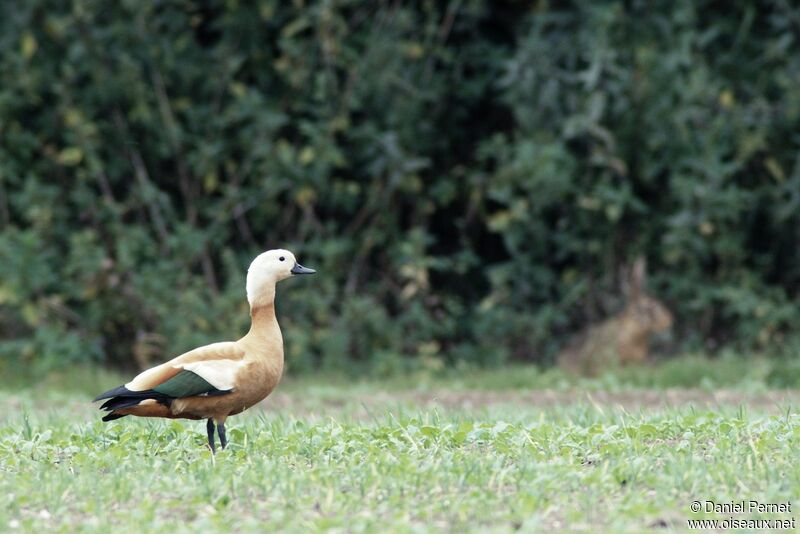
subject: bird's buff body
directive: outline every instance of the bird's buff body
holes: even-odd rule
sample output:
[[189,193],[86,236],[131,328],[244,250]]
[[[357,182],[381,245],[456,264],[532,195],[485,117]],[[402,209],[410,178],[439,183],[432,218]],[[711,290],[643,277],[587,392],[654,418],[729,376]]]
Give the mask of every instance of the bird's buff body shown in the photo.
[[282,375],[284,362],[283,340],[275,311],[275,287],[277,282],[295,274],[313,274],[313,270],[300,266],[289,251],[273,250],[262,254],[255,259],[248,270],[247,291],[251,317],[251,327],[247,334],[237,341],[216,343],[194,349],[165,363],[142,372],[128,383],[98,396],[95,400],[109,399],[100,407],[110,412],[102,419],[106,421],[128,416],[198,419],[208,419],[209,446],[214,450],[213,429],[216,422],[223,448],[226,444],[224,423],[228,416],[238,414],[266,398],[276,387]]

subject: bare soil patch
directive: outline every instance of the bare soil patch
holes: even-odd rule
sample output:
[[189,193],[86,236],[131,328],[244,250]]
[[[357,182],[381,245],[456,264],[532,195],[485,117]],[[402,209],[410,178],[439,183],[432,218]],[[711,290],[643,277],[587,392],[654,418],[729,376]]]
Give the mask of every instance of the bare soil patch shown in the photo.
[[[773,414],[784,413],[800,404],[800,390],[775,390],[757,393],[732,390],[667,389],[663,390],[643,389],[616,391],[554,390],[459,390],[403,391],[360,391],[334,390],[328,393],[293,391],[283,391],[279,389],[257,407],[266,411],[292,417],[331,417],[342,416],[358,419],[369,419],[400,410],[437,409],[471,412],[496,407],[510,407],[549,409],[568,406],[582,405],[604,410],[622,409],[632,412],[643,410],[652,412],[692,406],[700,410],[712,410],[742,406],[746,410]],[[39,399],[35,395],[20,394],[7,396],[0,400],[0,422],[17,417],[26,410],[52,412],[66,409],[82,417],[100,416],[96,412],[97,405],[91,403],[88,397],[83,401],[77,398],[65,399],[55,403],[47,399]]]
[[512,405],[544,408],[579,404],[607,408],[619,408],[631,411],[643,409],[656,410],[693,406],[699,409],[711,409],[735,406],[769,412],[785,412],[789,407],[800,405],[800,390],[785,390],[753,393],[731,390],[668,389],[664,390],[641,389],[620,391],[544,390],[518,391],[426,391],[376,392],[359,394],[347,393],[325,397],[309,398],[299,393],[274,393],[264,404],[265,409],[289,414],[322,413],[335,412],[347,407],[360,406],[366,412],[393,406],[439,407],[449,409],[471,410],[501,405]]

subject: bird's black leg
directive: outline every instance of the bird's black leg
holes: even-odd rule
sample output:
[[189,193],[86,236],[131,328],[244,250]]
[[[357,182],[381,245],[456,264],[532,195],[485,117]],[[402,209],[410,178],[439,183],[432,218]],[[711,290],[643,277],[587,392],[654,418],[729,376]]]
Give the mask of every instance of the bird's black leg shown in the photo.
[[213,418],[209,418],[207,424],[207,429],[208,443],[213,455],[216,453],[215,445],[214,426]]
[[217,424],[217,429],[219,436],[222,450],[223,449],[225,449],[227,444],[226,430],[224,424],[224,422]]

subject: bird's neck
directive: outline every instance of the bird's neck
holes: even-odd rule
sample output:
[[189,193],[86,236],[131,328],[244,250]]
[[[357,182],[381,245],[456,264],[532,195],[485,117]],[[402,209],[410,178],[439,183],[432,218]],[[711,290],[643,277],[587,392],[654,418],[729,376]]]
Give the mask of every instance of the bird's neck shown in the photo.
[[269,291],[262,292],[251,304],[250,314],[252,319],[250,329],[241,341],[250,347],[254,354],[272,359],[279,359],[282,363],[283,357],[283,343],[282,336],[276,315],[274,299],[275,291],[273,286]]
[[251,307],[251,326],[247,336],[253,336],[260,337],[272,335],[277,330],[279,334],[280,331],[275,311],[274,301],[267,304]]
[[275,310],[275,283],[271,284],[263,284],[257,293],[251,295],[248,289],[248,299],[250,306],[251,326],[248,336],[253,335],[269,335],[277,329],[279,331]]

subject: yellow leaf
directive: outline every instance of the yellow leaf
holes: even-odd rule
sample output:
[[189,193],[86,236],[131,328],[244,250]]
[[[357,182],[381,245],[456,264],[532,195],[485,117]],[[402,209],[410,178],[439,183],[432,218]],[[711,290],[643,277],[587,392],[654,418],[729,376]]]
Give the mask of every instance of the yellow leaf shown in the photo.
[[84,298],[91,299],[95,298],[98,294],[98,287],[94,284],[89,284],[83,288],[83,294]]
[[411,59],[419,59],[424,55],[425,51],[424,47],[418,43],[407,43],[404,48],[404,52],[406,56]]
[[15,295],[12,289],[6,286],[0,286],[0,304],[5,304],[14,303],[16,300]]
[[266,3],[262,3],[259,7],[259,14],[262,20],[267,21],[271,20],[274,16],[275,9],[273,5]]
[[699,230],[702,235],[707,236],[711,236],[715,231],[714,224],[708,221],[704,221],[699,224]]
[[208,193],[214,192],[217,188],[218,184],[218,177],[216,172],[212,170],[207,173],[204,177],[203,182],[204,186],[204,190]]
[[566,284],[574,284],[578,280],[580,276],[580,272],[578,270],[570,268],[563,271],[561,278],[562,282]]
[[333,118],[329,123],[329,127],[332,132],[343,131],[349,128],[350,124],[349,118],[345,115],[340,115]]
[[729,90],[726,89],[720,93],[719,98],[719,103],[722,107],[727,109],[732,107],[735,103],[735,99],[733,93]]
[[491,231],[496,232],[502,232],[508,228],[512,220],[512,216],[510,212],[506,210],[501,210],[491,215],[488,219],[488,226]]
[[192,107],[192,103],[189,98],[181,97],[173,99],[172,103],[175,110],[182,111],[188,110]]
[[74,108],[68,108],[64,113],[64,121],[67,126],[73,128],[82,123],[83,119],[82,115],[80,111]]
[[774,158],[770,157],[765,160],[764,164],[770,173],[777,181],[781,183],[785,181],[786,177],[784,172],[782,168],[778,162]]
[[581,196],[578,200],[578,205],[582,208],[587,210],[594,211],[599,210],[602,206],[600,200],[593,197]]
[[421,343],[418,347],[418,353],[428,355],[434,355],[439,353],[441,348],[440,344],[435,340]]
[[232,82],[230,86],[231,93],[237,98],[241,98],[245,96],[247,92],[247,86],[240,82]]
[[306,147],[301,150],[299,156],[299,160],[302,165],[307,165],[311,163],[315,158],[315,150],[311,147]]
[[300,206],[304,206],[311,205],[316,199],[316,192],[312,188],[308,187],[302,187],[296,192],[295,197],[297,202]]
[[83,151],[78,147],[69,147],[61,150],[57,156],[57,161],[61,164],[67,166],[73,166],[78,165],[81,161],[83,157]]
[[25,322],[30,326],[37,326],[39,323],[39,314],[37,309],[33,304],[27,303],[22,306],[21,310],[21,314]]
[[34,36],[29,32],[25,32],[21,38],[21,53],[25,59],[30,59],[34,55],[38,48],[38,43]]
[[620,206],[612,204],[605,207],[605,213],[607,218],[611,221],[618,221],[622,214],[622,209]]

